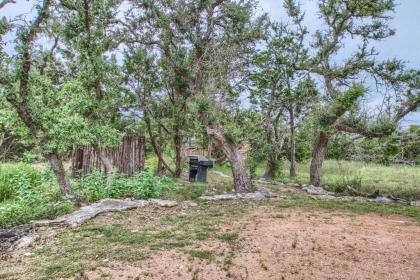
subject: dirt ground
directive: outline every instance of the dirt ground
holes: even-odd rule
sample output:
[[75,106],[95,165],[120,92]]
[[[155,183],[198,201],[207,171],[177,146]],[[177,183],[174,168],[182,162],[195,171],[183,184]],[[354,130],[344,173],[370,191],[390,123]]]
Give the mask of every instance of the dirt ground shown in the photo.
[[242,279],[262,280],[267,279],[407,279],[416,280],[420,279],[420,226],[414,222],[400,216],[384,217],[373,214],[358,215],[344,212],[306,211],[295,209],[288,209],[280,214],[274,213],[270,207],[260,206],[238,220],[233,221],[228,225],[221,226],[224,232],[239,232],[238,241],[233,245],[217,241],[207,241],[197,245],[197,250],[214,253],[215,257],[204,259],[191,258],[188,254],[176,249],[158,251],[148,259],[134,264],[122,263],[87,271],[83,279]]

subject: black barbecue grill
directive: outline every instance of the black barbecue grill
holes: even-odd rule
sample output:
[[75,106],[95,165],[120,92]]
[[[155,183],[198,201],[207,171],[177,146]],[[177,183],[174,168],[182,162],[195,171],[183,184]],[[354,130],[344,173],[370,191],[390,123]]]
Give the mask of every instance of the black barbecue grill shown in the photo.
[[194,156],[189,156],[189,163],[190,167],[189,172],[189,181],[193,182],[195,181],[202,182],[206,182],[207,180],[207,169],[209,168],[213,168],[213,161],[210,160],[203,156],[197,155],[192,155]]

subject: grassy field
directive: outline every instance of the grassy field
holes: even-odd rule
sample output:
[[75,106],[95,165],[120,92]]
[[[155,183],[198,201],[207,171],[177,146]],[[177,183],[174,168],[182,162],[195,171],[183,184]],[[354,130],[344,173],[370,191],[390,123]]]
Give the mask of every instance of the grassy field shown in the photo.
[[[349,185],[354,187],[361,191],[372,194],[374,190],[378,190],[383,194],[390,194],[399,197],[409,199],[420,199],[420,166],[415,167],[400,165],[395,165],[387,166],[370,163],[330,160],[324,162],[323,173],[324,171],[323,183],[328,190],[338,191],[344,186]],[[282,169],[279,179],[286,182],[308,183],[309,179],[309,162],[298,164],[298,174],[296,178],[289,178],[288,171],[289,166],[286,162]],[[231,175],[230,167],[226,165],[224,166],[216,166],[215,170]],[[262,164],[256,171],[257,178],[262,177],[264,173],[264,167]]]
[[[70,212],[75,208],[70,202],[62,199],[54,175],[48,170],[33,165],[20,163],[0,164],[0,228],[6,227],[38,219],[53,218],[58,215]],[[133,197],[140,198],[159,197],[181,201],[186,199],[193,200],[205,193],[211,194],[229,192],[233,192],[233,185],[232,178],[218,174],[210,171],[207,184],[189,184],[181,180],[177,181],[168,179],[161,182],[150,173],[148,177],[116,178],[108,189],[108,193],[104,193],[104,183],[101,174],[94,174],[80,180],[72,180],[73,186],[86,202],[92,202],[105,197]],[[343,186],[349,185],[366,193],[371,193],[375,190],[379,190],[381,194],[391,194],[397,197],[413,200],[420,200],[420,167],[410,167],[399,165],[387,166],[357,162],[339,161],[325,161],[324,170],[324,183],[327,189],[338,192],[343,190]],[[279,179],[286,182],[308,183],[309,178],[309,163],[299,165],[297,178],[288,178],[288,166],[283,166],[282,175]],[[228,165],[214,167],[216,171],[231,175],[230,169]],[[257,179],[263,175],[264,167],[260,166],[257,170]],[[162,184],[166,187],[161,191],[155,187]],[[153,167],[153,161],[148,163]],[[184,170],[187,171],[187,165]]]

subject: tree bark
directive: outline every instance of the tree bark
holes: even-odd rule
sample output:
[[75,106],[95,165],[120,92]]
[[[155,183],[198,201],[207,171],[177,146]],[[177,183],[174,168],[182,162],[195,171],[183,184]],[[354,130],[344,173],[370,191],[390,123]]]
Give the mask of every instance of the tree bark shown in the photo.
[[174,177],[179,178],[181,177],[183,164],[182,153],[182,146],[183,138],[179,131],[176,131],[176,132],[174,136],[175,156],[175,168]]
[[323,163],[329,139],[328,135],[325,132],[321,131],[316,142],[314,146],[310,168],[310,184],[318,187],[321,186],[322,168]]
[[247,174],[245,166],[244,160],[240,152],[240,148],[235,144],[230,142],[225,136],[222,130],[218,127],[211,127],[207,126],[206,128],[208,135],[214,137],[215,140],[219,142],[223,150],[231,165],[233,175],[235,192],[242,193],[247,192],[251,192],[253,188],[252,182]]
[[292,107],[289,111],[290,119],[290,177],[296,177],[297,173],[296,172],[296,147],[295,130],[294,115],[294,111]]
[[213,141],[212,137],[208,137],[208,142],[207,153],[207,157],[208,159],[212,158],[213,146]]
[[64,167],[62,161],[62,159],[56,154],[51,154],[47,156],[51,167],[57,179],[60,190],[63,194],[65,194],[69,195],[72,200],[77,200],[77,197],[74,191],[71,187],[67,178]]
[[272,154],[269,154],[264,175],[264,177],[266,180],[270,180],[276,177],[277,173],[278,166],[277,165],[275,162],[276,159],[273,159],[273,158]]
[[[280,154],[283,147],[285,135],[284,133],[279,133],[278,129],[270,125],[267,129],[267,138],[268,142],[272,144],[272,148],[268,155],[266,168],[264,176],[265,179],[270,180],[276,177],[279,169],[279,162],[278,164]],[[274,126],[277,126],[277,122],[275,122]]]

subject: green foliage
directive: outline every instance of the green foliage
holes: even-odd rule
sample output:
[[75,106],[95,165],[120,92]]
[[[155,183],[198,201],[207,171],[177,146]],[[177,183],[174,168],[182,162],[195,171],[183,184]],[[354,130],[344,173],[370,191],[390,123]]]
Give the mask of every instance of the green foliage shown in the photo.
[[58,215],[66,213],[74,209],[74,205],[70,202],[63,199],[60,192],[52,172],[48,170],[40,171],[27,164],[19,163],[21,164],[0,164],[0,228],[29,222],[31,220],[53,218]]
[[3,202],[8,199],[13,199],[17,198],[18,193],[23,191],[28,190],[41,184],[41,173],[31,166],[26,164],[0,164],[0,202]]
[[37,154],[34,153],[29,151],[25,151],[22,155],[21,159],[22,161],[22,162],[30,164],[36,162],[38,157]]
[[107,185],[105,180],[100,172],[94,170],[94,172],[75,181],[73,185],[80,196],[85,198],[87,201],[92,202],[108,197],[113,198],[123,198],[130,197],[140,199],[147,199],[159,197],[164,190],[175,189],[179,187],[179,184],[169,177],[157,177],[150,171],[146,171],[138,173],[131,177],[128,177],[117,173]]

